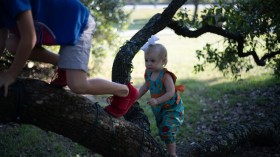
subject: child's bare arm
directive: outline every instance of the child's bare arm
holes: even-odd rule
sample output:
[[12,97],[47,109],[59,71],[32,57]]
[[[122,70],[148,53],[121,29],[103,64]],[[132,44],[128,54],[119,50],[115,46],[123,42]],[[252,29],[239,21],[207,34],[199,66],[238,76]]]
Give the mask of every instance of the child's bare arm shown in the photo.
[[139,94],[138,99],[140,99],[148,90],[148,88],[145,82],[140,88],[139,90]]
[[34,48],[36,41],[36,35],[33,20],[33,18],[30,10],[29,10],[19,14],[17,17],[17,25],[20,35],[20,39],[19,44],[17,48],[15,58],[11,66],[8,71],[8,72],[11,76],[15,78],[21,71],[29,57],[33,48]]
[[4,96],[7,96],[8,92],[8,86],[13,83],[21,71],[30,55],[33,48],[34,48],[36,41],[36,36],[33,21],[32,15],[30,10],[18,14],[17,19],[17,24],[20,35],[20,39],[19,44],[17,48],[15,57],[13,62],[9,69],[5,72],[1,72],[0,75],[0,89],[3,85],[4,87]]

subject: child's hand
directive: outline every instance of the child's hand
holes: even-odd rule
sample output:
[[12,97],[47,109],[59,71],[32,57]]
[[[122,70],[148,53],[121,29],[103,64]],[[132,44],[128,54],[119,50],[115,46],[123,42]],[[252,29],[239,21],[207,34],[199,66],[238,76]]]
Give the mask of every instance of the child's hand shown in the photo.
[[156,106],[158,103],[157,99],[155,98],[153,98],[151,99],[146,103],[152,106]]

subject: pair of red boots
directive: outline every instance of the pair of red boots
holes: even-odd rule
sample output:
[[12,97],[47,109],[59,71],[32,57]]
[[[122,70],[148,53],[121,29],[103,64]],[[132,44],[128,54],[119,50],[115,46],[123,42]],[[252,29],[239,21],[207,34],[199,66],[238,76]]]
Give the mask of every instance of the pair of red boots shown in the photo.
[[[129,90],[129,94],[125,97],[113,96],[109,98],[110,105],[106,106],[105,109],[106,111],[112,115],[117,118],[122,116],[126,114],[129,109],[134,103],[138,97],[139,93],[137,89],[130,84],[132,83],[128,83],[127,85]],[[57,69],[55,73],[55,75],[50,83],[52,85],[59,88],[65,87],[67,84],[66,75],[66,71],[62,69]]]

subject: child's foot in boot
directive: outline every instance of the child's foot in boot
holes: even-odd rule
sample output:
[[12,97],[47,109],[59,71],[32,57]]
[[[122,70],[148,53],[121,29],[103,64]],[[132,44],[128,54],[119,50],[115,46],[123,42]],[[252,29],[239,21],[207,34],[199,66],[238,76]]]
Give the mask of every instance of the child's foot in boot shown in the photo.
[[111,104],[106,107],[105,106],[105,110],[115,117],[120,117],[126,114],[129,109],[134,103],[138,97],[139,94],[137,89],[130,84],[132,83],[128,83],[127,85],[129,89],[129,94],[125,97],[113,96],[109,98],[110,103]]

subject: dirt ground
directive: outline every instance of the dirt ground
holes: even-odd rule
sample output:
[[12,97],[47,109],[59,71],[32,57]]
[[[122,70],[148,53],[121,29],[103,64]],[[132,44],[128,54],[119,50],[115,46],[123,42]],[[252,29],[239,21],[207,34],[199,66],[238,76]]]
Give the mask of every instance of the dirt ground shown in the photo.
[[[224,123],[230,123],[231,125],[249,122],[255,119],[264,119],[269,116],[272,112],[276,110],[280,111],[280,86],[278,83],[277,85],[256,90],[252,91],[243,91],[228,93],[223,96],[221,100],[214,101],[210,100],[207,102],[209,107],[202,112],[200,120],[195,124],[195,134],[184,141],[178,141],[177,146],[177,151],[178,156],[182,157],[186,156],[183,148],[193,142],[198,143],[202,141],[192,138],[198,136],[206,138],[210,137],[221,131],[226,124]],[[235,151],[228,155],[228,157],[280,157],[280,142],[278,137],[278,144],[267,144],[262,146],[251,143],[245,143],[244,145],[238,146]],[[228,98],[233,96],[236,97],[246,97],[249,99],[246,101],[238,102],[233,106],[227,105]]]

